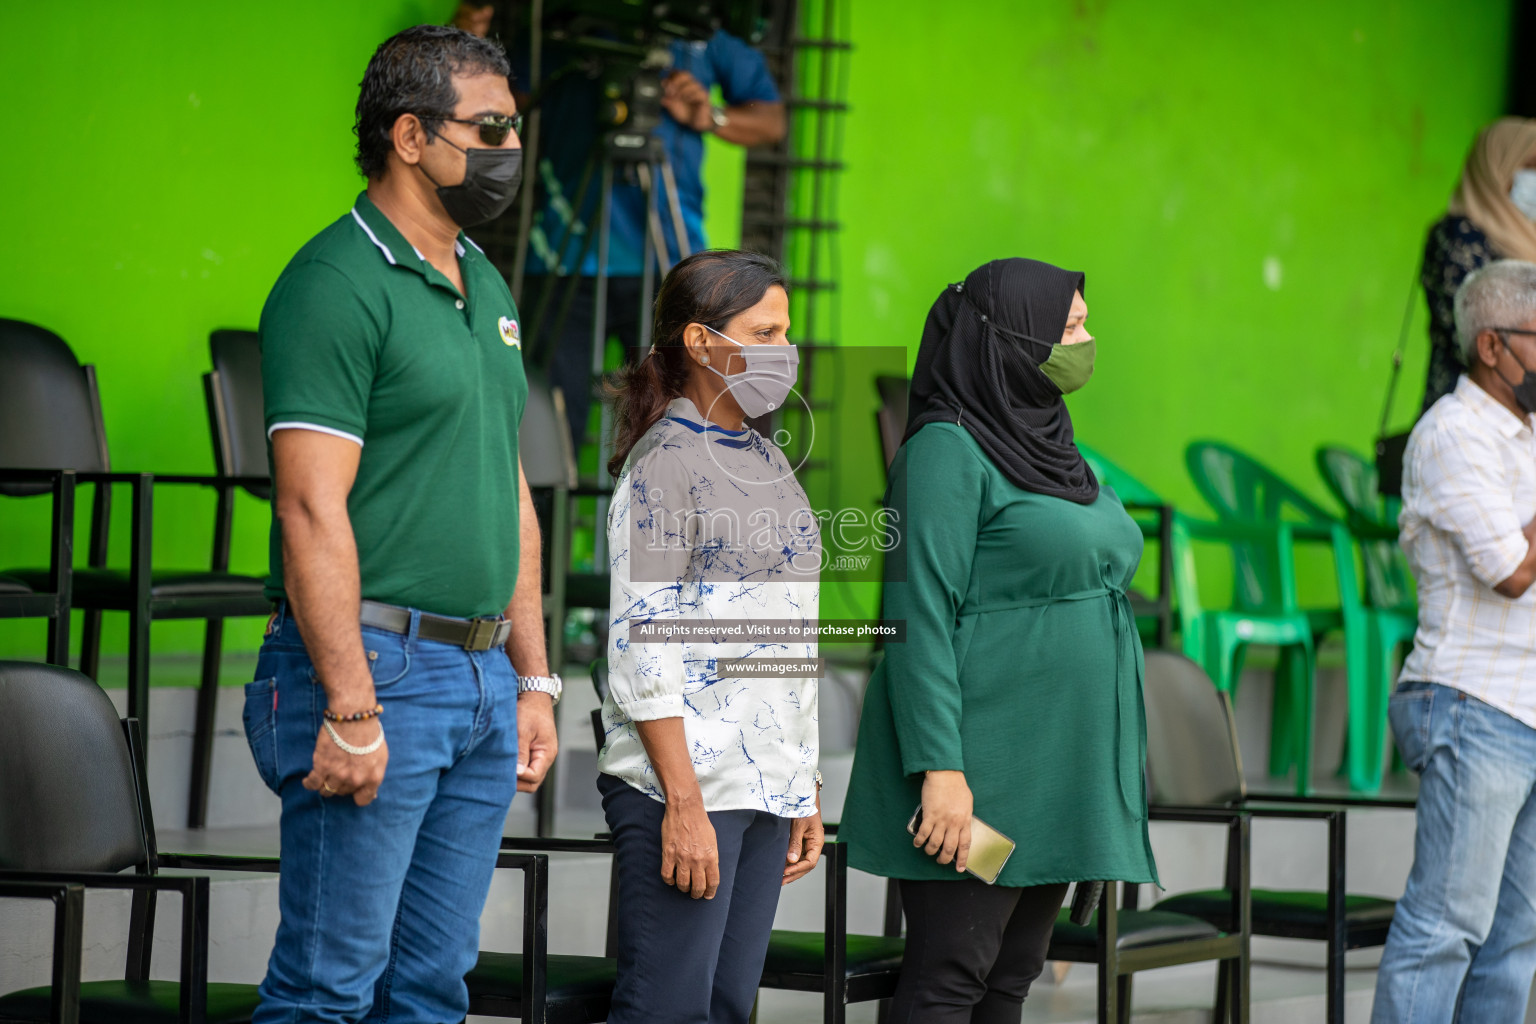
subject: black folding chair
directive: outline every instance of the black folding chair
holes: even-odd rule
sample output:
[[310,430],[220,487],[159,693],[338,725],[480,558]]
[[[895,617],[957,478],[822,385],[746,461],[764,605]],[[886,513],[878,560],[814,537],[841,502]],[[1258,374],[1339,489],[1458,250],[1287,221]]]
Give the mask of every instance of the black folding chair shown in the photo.
[[529,395],[519,430],[519,450],[524,473],[541,522],[543,603],[546,626],[546,641],[551,667],[557,672],[564,661],[564,629],[566,585],[570,556],[571,494],[577,485],[576,463],[571,444],[562,389],[549,386],[540,373],[528,373]]
[[[884,935],[876,936],[847,933],[847,846],[830,838],[823,849],[821,869],[826,871],[823,932],[811,932],[774,929],[771,935],[761,984],[763,988],[822,993],[824,1023],[843,1024],[847,1004],[888,999],[895,993],[904,952],[898,882],[888,881]],[[835,836],[837,825],[827,824],[828,837]]]
[[[119,719],[112,702],[94,682],[68,668],[21,662],[0,662],[0,895],[52,899],[56,907],[53,984],[0,995],[0,1020],[155,1024],[175,1020],[188,1024],[242,1024],[249,1021],[258,1001],[256,986],[207,982],[209,882],[207,877],[170,877],[160,874],[149,795],[141,774],[142,754],[137,721]],[[85,889],[126,889],[133,894],[124,980],[80,982],[81,895]],[[150,981],[156,895],[173,891],[181,896],[180,981]]]
[[876,428],[885,465],[888,469],[901,443],[907,425],[910,381],[905,377],[880,375],[876,377],[874,383],[881,403],[876,412]]
[[[44,618],[48,620],[45,656],[47,661],[59,665],[68,665],[74,521],[75,473],[69,469],[41,470],[0,469],[0,494],[17,497],[45,494],[51,495],[51,531],[49,566],[46,579],[39,589],[20,579],[0,574],[0,618]],[[15,410],[0,402],[0,439],[18,427],[8,421]]]
[[527,1024],[599,1024],[608,1018],[617,962],[613,959],[615,875],[610,871],[609,931],[606,956],[549,954],[547,948],[548,890],[548,853],[613,853],[613,844],[605,838],[579,839],[504,837],[498,867],[516,866],[535,857],[540,862],[536,870],[525,872],[523,945],[521,953],[481,952],[476,966],[465,978],[469,989],[471,1014],[521,1019]]
[[[1214,921],[1163,903],[1151,910],[1137,910],[1137,886],[1126,886],[1122,902],[1119,883],[1108,883],[1094,923],[1079,925],[1063,909],[1055,928],[1047,958],[1060,961],[1098,964],[1098,1020],[1102,1023],[1130,1021],[1133,974],[1144,970],[1208,960],[1219,960],[1214,1019],[1247,1022],[1249,1009],[1250,879],[1250,821],[1246,809],[1213,806],[1182,786],[1170,785],[1160,789],[1153,785],[1148,819],[1224,826],[1227,836],[1224,889],[1219,890],[1221,915]],[[1188,755],[1181,737],[1157,728],[1161,721],[1152,714],[1150,693],[1154,677],[1183,657],[1152,649],[1146,652],[1146,676],[1148,692],[1148,770],[1155,775],[1155,769]],[[1207,680],[1207,691],[1216,692]]]
[[[152,487],[162,484],[219,486],[229,479],[203,476],[159,476],[111,472],[94,367],[80,365],[64,340],[44,328],[19,321],[0,319],[0,407],[8,410],[6,433],[0,434],[0,469],[74,469],[78,483],[95,484],[87,568],[74,570],[71,597],[73,605],[84,610],[80,670],[94,679],[98,673],[102,611],[127,611],[129,619],[128,712],[148,735],[149,629],[152,619],[220,618],[239,615],[266,615],[271,610],[262,595],[262,579],[223,572],[152,570]],[[114,483],[129,486],[132,506],[129,569],[107,568],[111,488]],[[40,592],[52,585],[53,570],[24,568],[0,572]]]
[[[236,492],[242,489],[260,501],[270,501],[272,492],[265,432],[259,337],[253,330],[220,329],[209,335],[213,370],[202,376],[218,482],[212,483],[217,495],[214,523],[211,568],[214,573],[228,573]],[[218,695],[219,668],[222,654],[223,618],[208,617],[193,737],[188,812],[188,828],[202,828],[206,821]]]
[[[1246,790],[1229,696],[1215,688],[1202,668],[1180,654],[1147,651],[1144,688],[1148,730],[1150,792],[1155,803],[1240,809],[1251,817],[1320,822],[1327,827],[1328,865],[1325,891],[1256,889],[1251,892],[1251,928],[1255,935],[1326,942],[1326,1020],[1331,1024],[1344,1022],[1344,957],[1346,950],[1384,945],[1395,910],[1395,901],[1346,892],[1346,807],[1328,798],[1250,796]],[[1199,917],[1219,928],[1231,928],[1231,898],[1225,889],[1180,893],[1160,901],[1154,909]],[[1359,799],[1345,801],[1353,805],[1412,809],[1414,801]]]

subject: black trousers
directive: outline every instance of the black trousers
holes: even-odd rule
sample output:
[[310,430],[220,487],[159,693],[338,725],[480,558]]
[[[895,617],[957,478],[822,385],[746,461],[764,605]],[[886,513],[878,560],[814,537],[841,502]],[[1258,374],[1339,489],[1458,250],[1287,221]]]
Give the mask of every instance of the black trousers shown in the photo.
[[1023,888],[990,886],[968,875],[951,881],[900,881],[901,895],[908,926],[901,977],[891,1008],[889,1024],[1018,1024],[1030,985],[1041,973],[1054,924],[1068,889],[1067,883]]
[[[524,317],[531,318],[548,296],[541,323],[533,325],[538,336],[529,338],[529,359],[546,373],[549,384],[563,389],[574,449],[579,450],[585,439],[592,398],[592,341],[596,294],[596,278],[577,277],[571,303],[562,323],[559,316],[571,278],[545,276],[527,277],[519,310]],[[638,357],[640,316],[650,316],[651,310],[640,310],[641,277],[610,277],[608,287],[605,331],[610,338],[616,336],[624,351],[626,363]]]

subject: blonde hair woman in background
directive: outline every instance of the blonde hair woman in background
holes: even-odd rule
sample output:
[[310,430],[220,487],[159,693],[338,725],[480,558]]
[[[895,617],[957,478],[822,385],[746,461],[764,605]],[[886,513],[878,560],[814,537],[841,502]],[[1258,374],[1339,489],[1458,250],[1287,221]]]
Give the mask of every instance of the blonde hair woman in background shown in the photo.
[[1482,130],[1469,153],[1446,214],[1430,229],[1420,274],[1430,314],[1430,349],[1426,388],[1420,415],[1453,389],[1463,369],[1455,332],[1453,302],[1456,291],[1469,274],[1488,263],[1505,257],[1536,262],[1536,120],[1511,117],[1498,120]]

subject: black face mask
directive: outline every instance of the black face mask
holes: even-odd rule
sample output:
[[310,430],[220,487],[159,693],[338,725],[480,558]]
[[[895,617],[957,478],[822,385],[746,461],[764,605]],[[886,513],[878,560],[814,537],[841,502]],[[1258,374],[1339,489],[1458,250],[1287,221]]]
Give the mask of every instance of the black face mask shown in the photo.
[[436,186],[437,195],[450,218],[463,229],[489,222],[501,216],[514,200],[522,179],[522,149],[480,148],[465,149],[449,142],[439,134],[437,138],[466,154],[465,176],[462,183],[449,186],[439,185],[424,168],[418,164],[424,175]]
[[[1524,372],[1522,380],[1516,384],[1511,384],[1507,380],[1503,381],[1511,386],[1516,402],[1528,415],[1536,411],[1536,372],[1527,368],[1510,346],[1504,333],[1498,331],[1501,342]],[[1504,376],[1499,372],[1501,380]]]

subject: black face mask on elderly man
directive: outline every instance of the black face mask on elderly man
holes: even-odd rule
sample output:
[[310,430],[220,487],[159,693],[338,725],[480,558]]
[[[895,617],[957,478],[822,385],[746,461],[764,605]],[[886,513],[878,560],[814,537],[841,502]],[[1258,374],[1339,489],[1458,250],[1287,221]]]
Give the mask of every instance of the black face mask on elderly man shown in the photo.
[[[1536,332],[1509,328],[1494,328],[1501,342],[1524,372],[1520,383],[1514,383],[1504,380],[1512,389],[1516,401],[1528,415],[1536,411],[1536,372],[1528,368],[1509,344],[1507,334],[1536,335]],[[1495,372],[1503,379],[1503,374],[1495,368]]]
[[441,186],[422,165],[418,165],[424,175],[435,185],[437,194],[450,218],[462,228],[474,227],[498,218],[513,202],[521,182],[523,153],[521,148],[464,148],[456,145],[435,132],[437,138],[466,155],[465,176],[459,185]]

